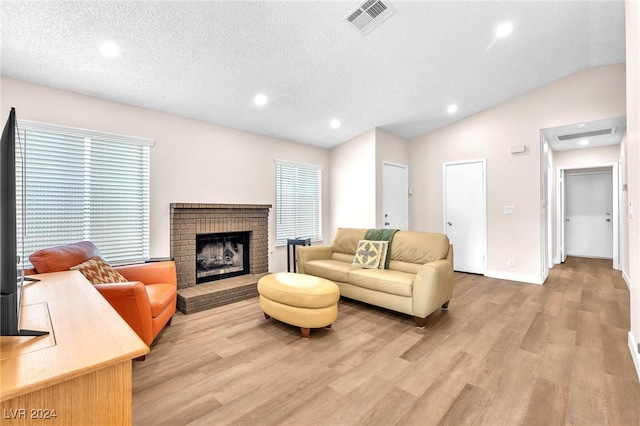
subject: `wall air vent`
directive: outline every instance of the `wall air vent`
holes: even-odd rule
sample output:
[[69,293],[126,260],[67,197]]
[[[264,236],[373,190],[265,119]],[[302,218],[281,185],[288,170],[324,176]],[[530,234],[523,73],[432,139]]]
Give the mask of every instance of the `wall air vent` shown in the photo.
[[611,134],[615,133],[616,127],[607,128],[598,130],[576,133],[560,135],[556,135],[555,138],[559,141],[564,141],[578,139],[584,139],[592,137],[607,135],[611,135]]
[[363,35],[366,35],[395,13],[396,9],[387,2],[383,2],[380,0],[368,0],[363,3],[355,10],[350,13],[343,19]]

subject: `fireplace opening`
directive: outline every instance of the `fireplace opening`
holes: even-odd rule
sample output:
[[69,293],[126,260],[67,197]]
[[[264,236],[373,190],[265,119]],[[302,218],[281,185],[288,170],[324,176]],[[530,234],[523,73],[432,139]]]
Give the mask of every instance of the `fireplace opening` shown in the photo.
[[196,284],[242,275],[250,273],[250,252],[249,248],[250,232],[233,232],[229,233],[196,234]]

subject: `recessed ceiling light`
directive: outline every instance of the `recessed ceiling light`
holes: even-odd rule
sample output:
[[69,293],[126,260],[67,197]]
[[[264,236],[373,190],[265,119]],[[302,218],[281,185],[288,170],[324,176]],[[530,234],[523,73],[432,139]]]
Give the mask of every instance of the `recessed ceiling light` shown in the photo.
[[499,25],[498,26],[495,31],[496,37],[500,38],[504,37],[508,35],[512,32],[513,28],[513,27],[512,23],[506,22]]
[[453,113],[457,112],[458,108],[457,105],[453,104],[447,107],[447,111],[449,114],[453,114]]
[[263,106],[267,104],[268,103],[268,99],[266,95],[262,94],[258,94],[254,97],[253,101],[255,105],[259,106]]
[[585,139],[584,139],[579,142],[579,143],[581,146],[585,146],[589,144],[589,140]]
[[336,129],[340,127],[341,125],[341,124],[340,120],[336,119],[332,119],[334,120],[331,120],[330,125],[331,128]]
[[119,47],[115,42],[111,41],[104,41],[101,45],[101,51],[104,57],[110,58],[114,58],[118,56],[120,52],[120,48]]

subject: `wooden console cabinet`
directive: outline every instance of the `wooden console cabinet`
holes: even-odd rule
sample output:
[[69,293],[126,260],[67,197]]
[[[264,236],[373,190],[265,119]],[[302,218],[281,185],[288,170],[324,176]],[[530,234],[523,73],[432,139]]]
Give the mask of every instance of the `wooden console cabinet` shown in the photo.
[[49,335],[38,337],[0,337],[0,425],[130,425],[132,421],[132,359],[146,354],[150,351],[145,344],[89,282],[77,271],[37,275],[39,282],[25,283],[21,315],[21,328],[50,331]]

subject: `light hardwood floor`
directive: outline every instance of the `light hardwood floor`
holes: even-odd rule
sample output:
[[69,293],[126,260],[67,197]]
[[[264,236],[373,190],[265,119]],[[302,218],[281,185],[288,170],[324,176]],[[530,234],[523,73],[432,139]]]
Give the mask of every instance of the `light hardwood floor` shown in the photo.
[[640,387],[627,344],[629,325],[629,292],[619,272],[611,270],[611,261],[571,258],[552,269],[546,285],[538,286],[456,273],[454,291],[448,312],[437,312],[428,318],[426,329],[417,329],[411,317],[347,300],[340,300],[338,319],[331,330],[312,330],[310,339],[300,339],[299,329],[263,317],[255,298],[187,316],[176,314],[172,325],[158,337],[146,361],[133,363],[133,409],[135,425],[225,425],[433,425],[437,424],[532,425],[640,425]]

